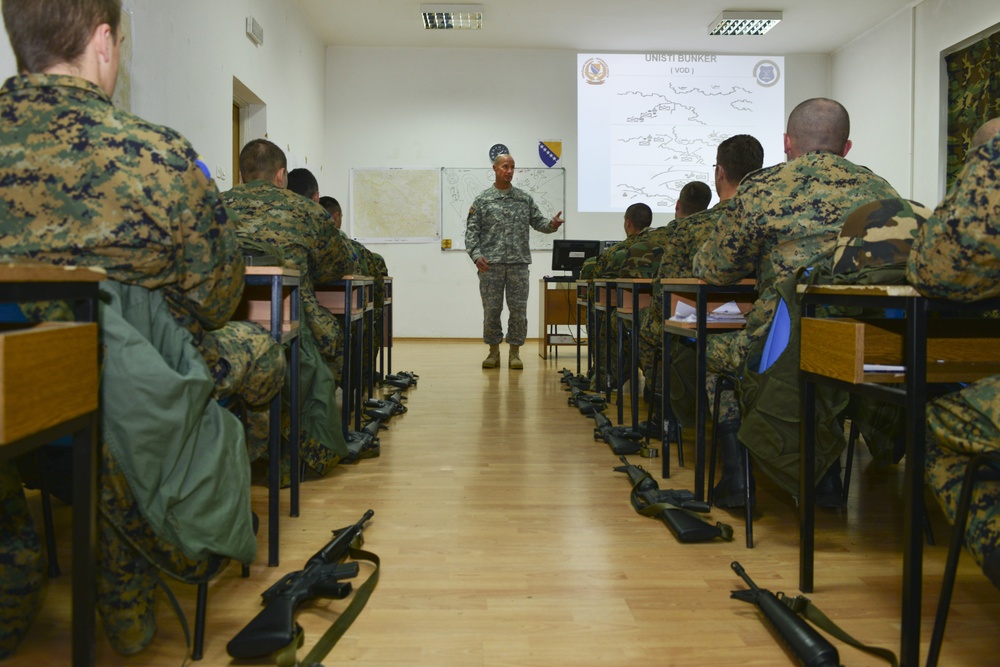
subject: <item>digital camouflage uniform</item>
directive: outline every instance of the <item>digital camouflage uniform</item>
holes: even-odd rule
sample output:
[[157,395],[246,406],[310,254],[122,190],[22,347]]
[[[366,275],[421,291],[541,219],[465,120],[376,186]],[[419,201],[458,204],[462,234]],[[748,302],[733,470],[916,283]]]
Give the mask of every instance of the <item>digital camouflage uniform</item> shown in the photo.
[[[663,249],[654,277],[650,307],[642,312],[639,347],[640,365],[647,378],[651,376],[655,353],[662,348],[662,325],[664,318],[662,310],[662,278],[687,278],[693,275],[692,263],[694,255],[714,230],[723,210],[723,203],[709,209],[675,220],[665,227],[656,229],[648,241]],[[675,416],[684,426],[693,423],[694,403],[694,357],[692,349],[674,340],[672,347],[671,372],[671,400]],[[733,399],[722,401],[723,419],[738,418],[738,412]],[[716,375],[711,373],[707,378],[706,388],[709,396],[714,395]],[[662,379],[658,372],[656,380],[656,392],[662,387]]]
[[[278,187],[264,180],[256,180],[249,183],[239,185],[221,194],[226,206],[237,213],[236,232],[238,237],[254,244],[270,244],[280,249],[285,266],[300,270],[300,291],[301,315],[321,354],[337,378],[343,370],[343,338],[338,318],[317,302],[314,285],[333,281],[355,273],[357,268],[356,257],[349,241],[336,229],[328,212],[318,204],[287,189]],[[340,459],[334,450],[339,443],[321,442],[305,434],[300,443],[300,454],[307,464],[321,474],[326,474]]]
[[[709,283],[727,285],[750,276],[756,276],[758,296],[747,316],[745,329],[710,336],[707,349],[708,368],[714,372],[739,372],[751,345],[766,338],[778,301],[777,284],[800,267],[829,261],[846,214],[859,204],[899,196],[889,183],[869,170],[831,152],[812,152],[792,160],[751,173],[742,180],[733,198],[722,203],[716,230],[693,258],[694,274]],[[754,443],[745,443],[752,451]]]
[[[1000,295],[1000,180],[1000,134],[971,152],[953,188],[920,230],[909,257],[907,278],[922,294],[968,302]],[[971,455],[1000,449],[1000,376],[992,376],[928,404],[927,468],[931,487],[948,516],[954,520],[966,465]],[[978,482],[974,492],[965,541],[981,566],[986,558],[996,558],[1000,544],[1000,481]]]
[[483,341],[489,345],[499,345],[504,339],[501,317],[505,292],[508,311],[507,343],[513,346],[522,346],[527,335],[527,305],[529,286],[529,265],[531,261],[529,242],[530,227],[545,234],[556,231],[528,194],[514,186],[502,190],[492,186],[476,196],[468,215],[465,234],[466,250],[474,263],[482,256],[490,263],[490,270],[478,272],[484,315]]
[[[10,78],[0,90],[0,146],[0,178],[5,185],[0,196],[0,255],[12,258],[29,258],[56,264],[104,267],[112,280],[161,292],[174,318],[191,333],[216,382],[216,398],[235,396],[252,405],[267,403],[278,391],[284,371],[284,356],[263,329],[250,323],[225,324],[237,305],[243,290],[243,266],[239,246],[216,188],[191,145],[173,130],[146,122],[115,107],[99,87],[80,78],[55,75],[30,75]],[[136,510],[127,485],[104,447],[100,493],[98,607],[113,645],[122,653],[142,649],[155,628],[151,611],[155,584],[134,551],[111,535],[118,532],[143,551],[164,553],[177,574],[209,570],[214,564],[186,559],[178,547],[154,535]],[[36,602],[27,592],[38,574],[23,575],[37,563],[38,544],[25,536],[27,526],[19,509],[13,510],[0,546],[0,615],[0,654],[18,641]],[[25,503],[16,472],[4,463],[0,496],[8,509]],[[30,318],[50,310],[28,306],[24,309]],[[128,522],[117,521],[124,513],[132,516]]]

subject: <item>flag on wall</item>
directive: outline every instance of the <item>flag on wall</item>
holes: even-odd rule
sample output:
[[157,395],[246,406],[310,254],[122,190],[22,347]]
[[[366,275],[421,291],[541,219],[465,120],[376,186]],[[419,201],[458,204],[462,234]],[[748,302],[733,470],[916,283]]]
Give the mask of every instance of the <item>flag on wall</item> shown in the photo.
[[539,156],[543,164],[547,167],[551,168],[557,164],[561,156],[561,142],[557,141],[540,141],[538,146]]

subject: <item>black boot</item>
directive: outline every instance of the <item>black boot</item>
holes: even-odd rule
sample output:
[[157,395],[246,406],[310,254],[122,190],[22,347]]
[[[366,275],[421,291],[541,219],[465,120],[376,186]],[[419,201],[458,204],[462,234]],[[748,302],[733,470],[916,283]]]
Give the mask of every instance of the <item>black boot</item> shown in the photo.
[[[718,444],[722,471],[720,480],[713,490],[713,503],[720,508],[740,508],[745,507],[746,497],[746,483],[744,475],[747,453],[746,448],[739,442],[737,435],[740,425],[739,420],[732,420],[718,424]],[[755,482],[751,472],[750,480],[751,490],[751,503],[753,503]]]
[[817,507],[826,508],[836,508],[842,506],[843,502],[843,485],[841,479],[841,464],[838,457],[827,470],[817,484],[815,494],[815,503]]

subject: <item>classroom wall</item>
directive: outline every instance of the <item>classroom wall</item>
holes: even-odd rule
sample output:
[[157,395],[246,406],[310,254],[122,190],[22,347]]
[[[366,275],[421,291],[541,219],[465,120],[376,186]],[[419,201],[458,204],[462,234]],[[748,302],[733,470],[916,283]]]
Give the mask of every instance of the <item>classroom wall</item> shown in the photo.
[[[548,50],[390,49],[330,47],[327,52],[327,180],[320,185],[349,211],[350,168],[489,166],[488,148],[497,142],[507,145],[519,166],[543,167],[537,155],[538,140],[561,140],[564,146],[560,166],[567,169],[565,218],[568,237],[574,238],[623,239],[622,214],[577,213],[576,206],[576,52]],[[475,268],[464,251],[442,251],[437,244],[368,244],[385,257],[391,274],[396,277],[396,336],[478,338],[482,336],[482,313]],[[786,55],[786,106],[788,110],[801,100],[829,93],[830,65],[826,55]],[[549,252],[533,252],[532,285],[528,308],[530,337],[538,336],[538,279],[551,272]],[[666,224],[670,216],[654,216],[654,226]]]

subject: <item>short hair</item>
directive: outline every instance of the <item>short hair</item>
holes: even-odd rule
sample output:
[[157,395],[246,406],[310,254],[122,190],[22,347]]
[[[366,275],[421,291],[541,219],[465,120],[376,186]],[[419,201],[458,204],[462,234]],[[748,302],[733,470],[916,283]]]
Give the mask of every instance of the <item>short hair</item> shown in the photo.
[[994,117],[986,122],[977,129],[972,138],[969,147],[969,152],[971,152],[976,148],[989,142],[996,134],[1000,133],[1000,117]]
[[723,167],[728,181],[733,184],[737,184],[748,174],[759,169],[763,166],[764,150],[759,141],[753,136],[746,134],[740,134],[729,137],[718,145],[716,162]]
[[265,139],[254,139],[247,143],[240,152],[239,161],[240,172],[244,182],[248,183],[255,180],[265,180],[272,181],[280,169],[287,168],[287,160],[285,154],[276,144]]
[[288,174],[287,188],[292,191],[307,198],[312,199],[319,191],[318,181],[309,169],[303,168],[298,168],[290,171]]
[[329,212],[331,216],[335,215],[337,213],[342,213],[341,205],[339,203],[334,197],[328,196],[321,196],[318,203]]
[[6,28],[15,56],[18,70],[27,73],[38,73],[61,63],[76,63],[83,54],[95,29],[102,24],[109,24],[115,39],[118,35],[122,11],[121,0],[3,0],[3,15]]
[[849,114],[844,106],[830,98],[812,98],[801,103],[795,107],[789,116],[786,132],[794,142],[798,150],[802,154],[814,151],[830,151],[841,155],[849,139],[850,125]]
[[513,156],[508,153],[499,153],[494,159],[492,164],[495,166],[504,158],[509,158],[512,160],[514,160]]
[[712,192],[709,185],[701,181],[692,181],[683,186],[678,196],[678,201],[681,212],[685,215],[690,215],[707,209],[712,197]]
[[641,230],[650,226],[652,222],[652,212],[650,207],[644,203],[636,203],[629,206],[625,212],[624,217],[629,220],[634,228]]

